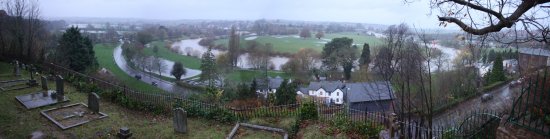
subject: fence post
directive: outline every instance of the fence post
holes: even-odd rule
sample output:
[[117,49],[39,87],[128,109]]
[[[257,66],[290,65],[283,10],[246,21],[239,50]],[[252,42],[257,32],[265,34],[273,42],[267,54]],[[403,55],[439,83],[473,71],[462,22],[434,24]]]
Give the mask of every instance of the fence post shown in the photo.
[[397,114],[395,113],[391,113],[390,116],[389,129],[390,127],[390,138],[394,138],[395,136],[396,129],[398,129],[399,123],[398,125],[396,118],[397,120]]

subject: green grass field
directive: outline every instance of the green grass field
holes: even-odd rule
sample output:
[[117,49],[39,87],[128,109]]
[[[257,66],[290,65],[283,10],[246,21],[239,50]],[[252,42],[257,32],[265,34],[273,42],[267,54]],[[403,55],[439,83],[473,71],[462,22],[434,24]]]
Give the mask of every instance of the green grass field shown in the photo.
[[[291,36],[278,37],[272,36],[259,36],[254,40],[263,44],[267,43],[271,43],[274,47],[274,51],[278,52],[287,53],[295,53],[303,48],[310,48],[315,50],[321,52],[324,45],[325,39],[330,39],[342,37],[346,37],[350,38],[354,40],[354,44],[360,44],[358,48],[362,48],[362,44],[367,43],[371,46],[382,44],[382,40],[379,39],[372,36],[360,35],[355,33],[347,32],[346,33],[342,33],[326,34],[324,38],[320,39],[312,38],[302,39],[304,38],[298,38]],[[227,47],[228,39],[221,39],[214,42],[216,44],[223,44]],[[245,38],[241,38],[241,48],[245,48],[247,47]]]
[[156,87],[152,86],[151,85],[135,79],[135,78],[130,76],[120,69],[115,62],[113,55],[114,48],[117,47],[113,44],[96,44],[94,47],[95,55],[99,64],[100,67],[105,68],[114,74],[115,77],[129,87],[133,89],[143,91],[150,92],[164,92],[164,91]]
[[[200,59],[192,57],[186,56],[181,55],[173,52],[164,47],[165,46],[165,42],[161,41],[154,41],[151,45],[157,45],[159,49],[158,54],[159,57],[164,58],[168,60],[175,61],[181,61],[184,65],[186,67],[194,69],[200,69],[200,63],[201,63]],[[232,81],[245,82],[250,82],[256,77],[260,76],[263,72],[252,70],[236,70],[226,75],[226,78]],[[268,75],[272,77],[280,76],[285,78],[289,78],[288,77],[284,72],[274,71],[268,71]],[[153,49],[154,48],[150,47],[146,48],[142,51],[147,55],[154,55]],[[168,80],[174,80],[164,77],[162,77],[163,79]]]
[[[254,78],[258,78],[263,76],[263,72],[262,71],[254,70],[237,70],[235,71],[230,73],[226,75],[226,78],[231,81],[242,82],[251,82]],[[275,71],[268,71],[268,76],[273,77],[273,78],[279,76],[283,78],[289,78],[288,74],[287,74],[283,72]]]
[[[150,44],[152,45],[156,45],[158,48],[158,56],[172,61],[177,61],[182,62],[183,65],[188,68],[195,69],[200,69],[200,66],[201,60],[198,58],[187,56],[181,55],[173,52],[166,48],[166,43],[163,41],[155,41]],[[151,56],[155,55],[154,50],[153,52],[153,47],[151,47],[143,49],[143,53],[146,55]]]

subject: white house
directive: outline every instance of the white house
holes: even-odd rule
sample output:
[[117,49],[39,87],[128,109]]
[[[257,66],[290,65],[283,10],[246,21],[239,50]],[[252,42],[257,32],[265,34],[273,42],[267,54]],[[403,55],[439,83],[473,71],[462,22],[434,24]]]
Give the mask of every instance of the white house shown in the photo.
[[329,81],[323,81],[321,82],[311,82],[307,88],[301,88],[297,91],[297,95],[298,94],[306,95],[319,98],[324,98],[327,103],[331,103],[339,105],[342,104],[347,104],[351,108],[363,111],[387,111],[392,104],[394,98],[393,91],[389,82],[380,81],[372,82],[348,83],[337,81],[327,82]]
[[343,104],[344,102],[344,94],[346,90],[345,87],[345,83],[338,81],[328,82],[324,81],[322,82],[311,82],[309,86],[306,88],[302,88],[297,91],[298,96],[299,95],[307,95],[315,97],[324,98],[329,102],[331,103],[338,104]]

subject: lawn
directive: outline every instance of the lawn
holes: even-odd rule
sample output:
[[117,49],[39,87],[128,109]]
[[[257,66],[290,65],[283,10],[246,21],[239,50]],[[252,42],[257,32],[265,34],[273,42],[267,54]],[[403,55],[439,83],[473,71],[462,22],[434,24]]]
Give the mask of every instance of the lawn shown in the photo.
[[[158,47],[158,56],[171,61],[177,61],[182,62],[183,65],[188,68],[195,69],[200,69],[201,60],[199,58],[195,58],[195,57],[181,55],[173,52],[166,48],[166,43],[163,41],[155,41],[150,44]],[[154,50],[153,52],[153,47],[149,47],[142,50],[145,55],[151,56],[155,55]]]
[[[106,113],[109,117],[66,130],[62,130],[54,124],[39,114],[40,111],[65,105],[83,102],[87,102],[87,94],[75,91],[75,88],[66,83],[65,90],[70,102],[31,110],[27,110],[15,100],[15,96],[40,91],[40,87],[37,87],[15,91],[9,91],[0,93],[0,106],[3,110],[0,114],[0,138],[29,138],[32,133],[36,131],[40,131],[46,134],[50,138],[114,138],[119,128],[124,126],[129,127],[135,138],[223,138],[229,133],[233,125],[231,124],[220,124],[219,122],[198,118],[188,118],[188,134],[178,134],[174,132],[172,120],[171,116],[157,115],[152,115],[148,113],[129,110],[112,103],[104,101],[100,101],[100,111]],[[11,75],[11,70],[5,68],[1,68],[0,73],[0,80],[17,79]],[[53,87],[56,85],[51,81],[48,87]],[[0,63],[1,67],[7,67],[5,63]]]
[[105,68],[113,74],[118,80],[122,82],[129,87],[133,89],[142,91],[151,92],[164,92],[164,91],[156,87],[152,86],[151,85],[135,79],[134,77],[130,76],[120,69],[115,62],[113,55],[114,48],[117,47],[113,44],[96,44],[94,47],[95,55],[100,66],[100,67]]
[[[344,33],[340,33],[326,34],[325,37],[320,39],[312,38],[302,39],[304,38],[298,38],[294,36],[259,36],[254,40],[264,44],[267,43],[271,43],[274,47],[274,51],[278,52],[287,53],[295,53],[303,48],[311,48],[319,52],[321,52],[325,42],[334,38],[345,37],[350,38],[354,40],[354,44],[358,44],[361,49],[363,44],[368,42],[371,47],[378,44],[382,44],[382,40],[372,36],[360,35],[355,33],[349,32]],[[216,44],[223,44],[227,47],[228,39],[221,39],[214,42]],[[246,48],[246,41],[243,37],[241,40],[241,48]]]
[[[262,71],[254,70],[237,70],[235,71],[230,73],[226,75],[226,78],[230,80],[230,81],[241,82],[250,82],[255,78],[259,78],[263,76],[263,72]],[[283,72],[273,71],[268,71],[268,76],[273,78],[279,76],[283,78],[289,78],[289,75]]]
[[[160,41],[156,41],[150,44],[155,45],[157,45],[159,49],[158,54],[159,52],[159,57],[160,57],[173,61],[182,61],[182,62],[186,67],[196,69],[200,69],[200,59],[192,57],[186,56],[181,55],[173,52],[164,47],[165,43],[166,42]],[[263,74],[263,72],[255,70],[236,70],[226,75],[226,78],[230,79],[231,81],[244,82],[248,82],[252,81],[255,77],[258,77]],[[268,71],[268,76],[273,77],[280,76],[288,79],[288,75],[283,72],[277,71]],[[148,55],[154,55],[154,53],[152,47],[149,47],[144,49],[144,53]],[[169,78],[163,77],[164,80],[168,79]],[[190,67],[186,65],[185,65],[187,63]],[[172,80],[174,79],[170,79],[168,80]]]

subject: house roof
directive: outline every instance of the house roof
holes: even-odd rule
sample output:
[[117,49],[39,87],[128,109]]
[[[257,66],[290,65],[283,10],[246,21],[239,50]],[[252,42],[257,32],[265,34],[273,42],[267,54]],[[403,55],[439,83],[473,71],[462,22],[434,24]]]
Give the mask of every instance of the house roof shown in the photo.
[[302,88],[298,88],[298,92],[299,91],[302,93],[307,93],[308,92],[308,88],[300,87]]
[[[259,89],[266,89],[266,87],[270,87],[267,89],[274,89],[279,88],[282,83],[284,79],[278,76],[274,78],[269,77],[268,79],[268,83],[267,85],[269,86],[265,86],[261,85],[259,87]],[[257,81],[259,84],[263,84],[264,80],[257,80]]]
[[550,50],[539,48],[520,48],[519,51],[520,53],[534,55],[545,56],[550,57]]
[[350,83],[346,84],[346,87],[347,91],[343,91],[347,93],[347,101],[350,102],[361,102],[368,101],[385,100],[389,100],[395,97],[391,88],[391,84],[389,82],[385,81],[379,81],[375,82],[368,82],[354,83]]
[[331,92],[336,90],[337,89],[341,89],[345,87],[345,84],[343,82],[339,81],[322,81],[320,82],[311,82],[308,87],[307,89],[312,90],[319,90],[317,89],[322,88],[326,91]]

